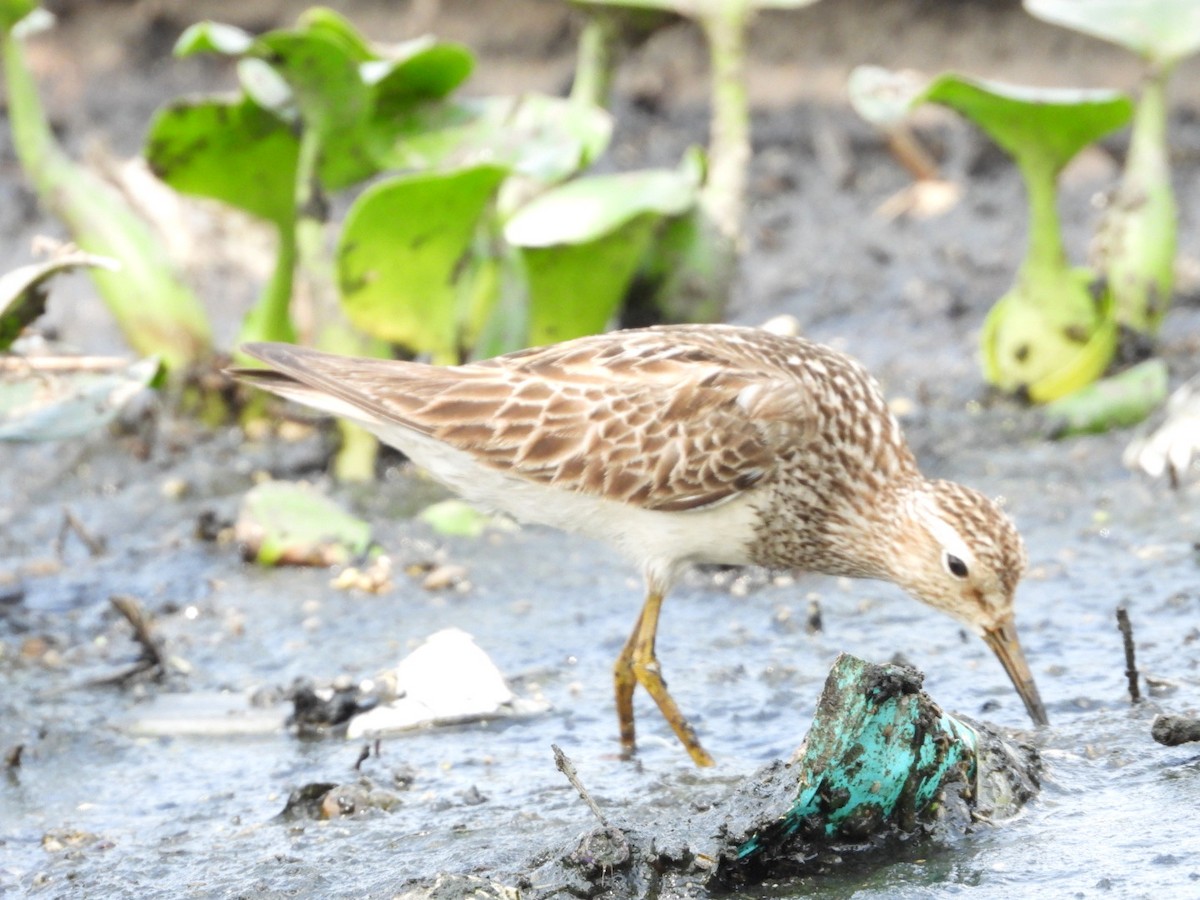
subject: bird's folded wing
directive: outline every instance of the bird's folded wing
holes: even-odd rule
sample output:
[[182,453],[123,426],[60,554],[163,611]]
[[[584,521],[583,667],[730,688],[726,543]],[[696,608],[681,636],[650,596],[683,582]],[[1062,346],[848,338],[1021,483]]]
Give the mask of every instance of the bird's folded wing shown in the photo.
[[520,354],[476,365],[445,367],[334,357],[283,345],[252,345],[248,350],[299,383],[289,392],[272,376],[262,386],[301,401],[305,386],[326,392],[372,419],[395,423],[433,437],[488,464],[532,481],[663,511],[698,509],[726,501],[770,479],[781,453],[812,438],[815,428],[809,402],[795,379],[695,360],[658,360],[652,368],[621,368],[599,364],[539,366]]

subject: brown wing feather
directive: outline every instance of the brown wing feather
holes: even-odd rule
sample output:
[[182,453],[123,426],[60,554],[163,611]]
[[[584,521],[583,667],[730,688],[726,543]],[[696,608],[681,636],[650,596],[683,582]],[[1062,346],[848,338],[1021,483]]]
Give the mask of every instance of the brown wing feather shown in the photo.
[[291,378],[355,406],[374,419],[394,422],[431,436],[496,467],[534,481],[664,511],[694,509],[722,502],[770,478],[781,444],[806,440],[815,433],[814,414],[800,382],[781,369],[750,365],[756,357],[722,355],[723,344],[708,341],[710,330],[699,331],[700,340],[664,341],[662,333],[650,330],[598,336],[457,367],[337,357],[285,345],[250,345],[245,349]]

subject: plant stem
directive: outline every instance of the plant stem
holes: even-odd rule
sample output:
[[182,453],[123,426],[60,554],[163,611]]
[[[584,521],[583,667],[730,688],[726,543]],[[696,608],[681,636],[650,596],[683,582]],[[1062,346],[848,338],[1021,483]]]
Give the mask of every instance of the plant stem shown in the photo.
[[613,17],[606,10],[589,13],[587,22],[580,36],[575,74],[570,95],[572,103],[607,108],[610,96],[618,30]]
[[749,112],[744,77],[745,35],[751,9],[748,0],[727,0],[701,16],[700,21],[709,43],[712,84],[712,119],[710,137],[708,178],[702,193],[701,202],[722,235],[735,247],[739,244],[743,216],[746,173],[751,153]]
[[1166,87],[1172,66],[1166,65],[1149,70],[1136,107],[1124,175],[1097,235],[1097,264],[1107,277],[1115,299],[1118,321],[1148,335],[1157,332],[1170,303],[1177,238],[1177,209],[1171,186],[1166,137],[1168,109]]
[[1166,149],[1167,117],[1168,106],[1166,86],[1173,67],[1164,66],[1151,71],[1144,81],[1133,119],[1126,171],[1136,175],[1143,184],[1167,180],[1169,176],[1169,166]]
[[[239,335],[238,343],[257,341],[279,341],[291,343],[296,342],[296,332],[290,316],[290,304],[293,291],[294,276],[297,259],[296,232],[294,220],[288,219],[278,223],[277,234],[278,241],[274,269],[258,300],[246,317]],[[247,362],[254,362],[247,357]]]
[[91,172],[73,163],[56,143],[42,107],[19,40],[7,33],[3,39],[2,50],[13,144],[24,169],[45,206],[64,222],[75,243],[89,252],[119,259],[122,269],[116,272],[97,270],[89,274],[129,344],[138,354],[159,356],[167,368],[176,372],[211,354],[211,333],[206,313],[196,297],[176,277],[166,259],[166,252],[147,224],[136,215],[114,189]]
[[[338,302],[332,266],[325,249],[326,207],[317,172],[324,133],[309,125],[302,130],[296,177],[296,219],[294,227],[295,267],[298,272],[298,292],[309,300],[310,343],[323,350],[345,354],[381,355],[387,346],[380,341],[370,341],[354,330],[346,320]],[[342,445],[333,461],[334,475],[341,481],[370,481],[373,477],[378,444],[374,436],[355,423],[339,418],[338,425]]]
[[1022,265],[1022,277],[1038,278],[1049,272],[1061,271],[1067,268],[1066,255],[1062,239],[1060,219],[1057,209],[1056,181],[1058,170],[1054,162],[1045,156],[1033,152],[1017,155],[1015,159],[1025,184],[1029,206],[1029,225],[1026,257]]

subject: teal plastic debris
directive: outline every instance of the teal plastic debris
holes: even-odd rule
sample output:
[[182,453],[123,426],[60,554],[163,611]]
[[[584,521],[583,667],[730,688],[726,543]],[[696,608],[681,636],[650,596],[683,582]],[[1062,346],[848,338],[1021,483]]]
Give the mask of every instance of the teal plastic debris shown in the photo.
[[891,665],[875,665],[845,654],[839,657],[827,679],[801,758],[795,765],[796,800],[784,816],[739,846],[736,857],[740,863],[766,851],[783,847],[796,838],[814,842],[862,840],[892,826],[910,832],[950,782],[971,784],[975,779],[980,736],[974,727],[942,711],[921,689],[922,676],[913,669]]
[[[588,773],[571,764],[568,778],[600,822],[569,843],[538,852],[527,864],[484,883],[471,876],[444,875],[414,887],[405,897],[525,897],[518,885],[552,885],[536,896],[611,898],[641,897],[826,896],[821,878],[850,870],[856,879],[901,842],[920,837],[925,851],[1016,816],[1039,789],[1040,762],[1036,748],[992,726],[946,714],[921,688],[923,675],[905,666],[871,664],[842,654],[827,677],[810,733],[792,762],[778,760],[762,767],[701,813],[682,817],[673,809],[648,822],[645,805],[596,801],[587,795]],[[844,895],[847,882],[839,879],[828,894]]]

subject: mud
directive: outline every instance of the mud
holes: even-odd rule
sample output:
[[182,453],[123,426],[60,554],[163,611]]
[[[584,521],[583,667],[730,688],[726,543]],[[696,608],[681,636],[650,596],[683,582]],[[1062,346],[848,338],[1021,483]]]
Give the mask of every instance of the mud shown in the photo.
[[[1004,496],[1029,545],[1031,568],[1017,600],[1020,634],[1053,724],[1034,734],[1006,677],[981,642],[885,585],[753,572],[693,572],[667,601],[657,649],[674,694],[719,766],[695,771],[643,696],[637,697],[641,747],[635,763],[619,760],[609,674],[641,602],[636,574],[607,548],[541,529],[493,530],[476,540],[438,538],[411,515],[443,494],[391,458],[372,488],[330,486],[326,434],[263,442],[160,415],[148,426],[63,444],[0,447],[0,753],[0,892],[41,896],[452,896],[453,884],[539,867],[539,854],[576,853],[580,883],[631,864],[556,769],[549,745],[563,746],[600,808],[622,829],[647,828],[657,853],[682,859],[686,823],[723,803],[747,774],[791,754],[806,731],[827,669],[841,650],[881,662],[898,655],[926,672],[926,689],[945,707],[1015,732],[1036,744],[1045,764],[1042,792],[1018,820],[929,837],[746,892],[750,896],[889,897],[1060,895],[1192,898],[1200,877],[1200,770],[1194,746],[1159,747],[1149,734],[1157,712],[1194,716],[1200,705],[1199,487],[1187,479],[1178,492],[1128,474],[1119,463],[1128,432],[1047,442],[1039,415],[981,391],[974,352],[979,325],[1022,257],[1024,203],[1015,172],[980,136],[946,116],[926,118],[920,131],[965,189],[960,203],[940,219],[885,221],[874,212],[908,180],[876,135],[849,111],[840,88],[853,63],[966,68],[986,76],[1059,84],[1134,86],[1137,69],[1116,51],[1026,20],[1014,4],[845,1],[763,18],[751,43],[755,142],[745,266],[729,318],[747,324],[790,312],[809,335],[855,354],[881,377],[925,471]],[[232,71],[212,61],[173,62],[166,52],[182,24],[204,14],[257,26],[293,19],[300,3],[256,4],[65,4],[63,27],[30,50],[60,133],[74,153],[99,140],[120,154],[134,151],[152,108],[179,91],[232,85]],[[329,737],[299,738],[279,727],[295,680],[352,685],[389,667],[429,634],[452,625],[471,632],[520,692],[544,695],[553,711],[533,719],[424,731],[369,748]],[[373,525],[375,538],[395,560],[396,589],[383,595],[333,589],[328,570],[257,570],[220,536],[260,473],[312,480]],[[472,90],[561,89],[569,77],[574,25],[551,3],[353,4],[343,9],[385,40],[413,33],[422,15],[482,53]],[[705,139],[701,47],[687,29],[670,30],[636,53],[618,83],[618,134],[608,165],[674,165],[685,145]],[[1175,78],[1170,140],[1180,207],[1180,292],[1161,339],[1174,385],[1200,370],[1200,80],[1193,60]],[[192,272],[226,341],[256,290],[262,265],[207,239],[190,248]],[[1125,144],[1119,136],[1087,154],[1066,174],[1061,206],[1069,251],[1081,260],[1103,193],[1112,187]],[[0,134],[0,266],[19,265],[34,233],[62,234],[37,209]],[[83,279],[71,277],[52,297],[48,322],[68,341],[90,352],[113,352],[121,343]],[[108,598],[137,597],[176,665],[165,681],[101,687],[96,681],[133,664],[141,649]],[[361,786],[364,778],[398,802],[354,805],[350,815],[279,821],[291,793],[312,784]],[[138,720],[165,708],[195,718],[188,702],[232,711],[226,732],[139,733]],[[1131,706],[1113,610],[1128,607],[1148,698]],[[427,591],[405,568],[462,565],[467,575],[446,591]],[[627,883],[626,895],[708,893],[649,877]],[[66,510],[105,545],[98,553],[63,524]],[[802,626],[816,600],[824,628]]]

